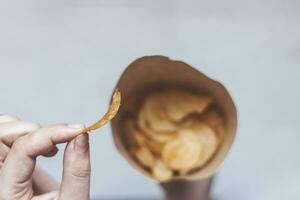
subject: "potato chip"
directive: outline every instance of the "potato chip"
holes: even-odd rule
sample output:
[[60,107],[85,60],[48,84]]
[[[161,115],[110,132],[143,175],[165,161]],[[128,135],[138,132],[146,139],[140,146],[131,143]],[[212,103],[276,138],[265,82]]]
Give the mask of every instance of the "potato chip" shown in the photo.
[[146,118],[145,114],[145,110],[143,106],[140,111],[138,116],[137,123],[140,129],[145,132],[149,130],[150,130],[149,123]]
[[154,141],[156,142],[163,143],[173,140],[177,135],[177,133],[175,132],[156,132],[149,130],[144,132],[146,133],[145,134]]
[[152,169],[153,176],[158,180],[161,181],[165,181],[171,178],[173,174],[173,172],[168,168],[167,167],[161,160],[157,160],[154,165]]
[[145,142],[146,146],[150,149],[149,150],[155,154],[160,156],[162,151],[164,147],[164,143],[158,142],[148,139]]
[[216,133],[218,137],[219,141],[222,141],[225,135],[225,128],[223,124],[219,124],[221,125],[217,125],[217,126],[213,128]]
[[152,152],[157,155],[159,155],[161,152],[164,144],[160,142],[155,141],[144,132],[139,130],[133,125],[133,121],[130,121],[132,122],[128,124],[127,127],[130,126],[127,129],[125,125],[125,129],[130,130],[129,135],[133,136],[130,138],[139,146],[146,146]]
[[[139,130],[137,128],[135,125],[133,120],[131,119],[126,119],[124,125],[125,123],[124,127],[126,131],[127,135],[128,141],[131,147],[144,147],[144,146],[148,147],[153,153],[152,148],[153,147],[150,147],[149,143],[154,143],[150,141],[149,138],[147,138],[145,134]],[[151,144],[151,146],[156,146],[156,143],[155,144]],[[158,147],[154,147],[156,148]]]
[[138,119],[138,124],[141,130],[150,138],[155,141],[160,142],[165,142],[169,141],[173,139],[175,135],[174,136],[174,132],[166,132],[168,131],[162,132],[162,131],[160,132],[152,130],[147,121],[145,113],[145,110],[141,110]]
[[155,160],[155,159],[153,155],[150,150],[145,147],[141,147],[133,151],[134,155],[139,162],[146,167],[150,167],[150,168],[154,166]]
[[224,120],[221,115],[220,113],[215,110],[212,110],[208,111],[201,116],[201,119],[203,122],[204,123],[211,127],[217,134],[221,141],[224,135],[225,130],[224,129]]
[[153,94],[147,97],[146,101],[143,106],[143,110],[142,111],[145,119],[148,122],[150,129],[160,132],[171,132],[176,131],[177,127],[176,123],[171,122],[167,115],[166,111],[167,99],[164,98],[164,96],[161,96],[160,93],[158,94]]
[[190,134],[192,131],[197,137],[198,142],[199,140],[199,145],[201,149],[201,152],[198,158],[198,160],[194,167],[195,168],[203,166],[213,155],[216,151],[218,147],[219,143],[219,141],[214,131],[214,130],[204,123],[199,122],[198,123],[194,123],[191,127],[182,129],[178,132],[181,134]]
[[165,164],[170,168],[174,170],[188,170],[192,168],[197,162],[200,156],[202,150],[200,142],[196,134],[192,131],[186,131],[188,132],[180,133],[178,137],[171,141],[166,143],[163,150],[162,154],[162,158]]
[[168,90],[161,93],[167,101],[165,107],[166,114],[169,119],[176,122],[180,122],[183,118],[192,113],[201,113],[211,104],[212,100],[212,98],[208,96],[198,96],[182,90],[171,89],[173,90]]
[[137,145],[141,147],[146,145],[147,138],[146,138],[144,134],[136,130],[137,131],[132,132],[132,134],[133,138]]
[[83,133],[89,133],[89,132],[97,129],[100,128],[113,118],[117,113],[121,104],[121,94],[118,88],[117,88],[114,93],[113,96],[112,101],[110,105],[108,110],[101,119],[92,125],[84,129]]

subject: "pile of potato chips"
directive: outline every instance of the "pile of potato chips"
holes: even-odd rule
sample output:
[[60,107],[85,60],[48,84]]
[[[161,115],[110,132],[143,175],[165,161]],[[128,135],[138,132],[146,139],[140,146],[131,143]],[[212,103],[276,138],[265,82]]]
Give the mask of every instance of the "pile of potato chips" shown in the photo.
[[224,123],[222,115],[216,110],[213,100],[210,96],[202,95],[198,95],[179,89],[169,89],[167,90],[153,92],[147,95],[135,118],[128,118],[125,122],[125,129],[129,136],[130,152],[138,162],[150,172],[155,179],[163,181],[167,180],[174,176],[185,175],[195,170],[199,169],[209,161],[216,152],[224,134]]

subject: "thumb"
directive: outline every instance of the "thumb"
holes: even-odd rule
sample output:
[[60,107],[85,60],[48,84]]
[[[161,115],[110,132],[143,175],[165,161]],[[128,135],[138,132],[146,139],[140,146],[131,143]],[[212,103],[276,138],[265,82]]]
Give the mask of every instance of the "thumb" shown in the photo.
[[90,162],[89,149],[88,134],[83,134],[78,136],[70,142],[67,146],[65,150],[64,158],[63,175],[61,187],[60,192],[59,199],[68,200],[89,200],[90,180]]

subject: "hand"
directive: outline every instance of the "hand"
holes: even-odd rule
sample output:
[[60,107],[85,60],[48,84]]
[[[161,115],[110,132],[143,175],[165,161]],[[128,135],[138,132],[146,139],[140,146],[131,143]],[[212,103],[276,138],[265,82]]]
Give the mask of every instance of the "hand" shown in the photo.
[[43,170],[40,167],[36,166],[34,172],[32,176],[33,186],[34,195],[39,195],[47,193],[54,191],[58,191],[60,187],[60,184],[50,176]]
[[[88,135],[79,135],[83,130],[83,125],[55,125],[40,129],[35,125],[31,124],[30,127],[35,127],[26,130],[19,128],[15,124],[20,123],[24,125],[24,122],[19,122],[16,120],[1,120],[0,125],[0,137],[2,142],[1,149],[4,148],[8,152],[5,156],[1,153],[1,157],[3,165],[0,174],[0,199],[11,200],[29,199],[36,200],[64,199],[65,200],[89,200],[90,169]],[[37,156],[41,155],[50,157],[55,155],[57,151],[56,144],[68,142],[65,152],[64,159],[64,166],[62,183],[59,191],[43,194],[38,196],[34,196],[33,186],[32,182]],[[9,150],[9,145],[12,148]]]
[[188,181],[180,180],[172,181],[160,184],[164,190],[165,194],[165,200],[183,200],[181,199],[188,200],[207,200],[209,199],[209,195],[210,187],[212,182],[212,178],[208,178],[208,179],[193,181]]
[[[8,115],[0,115],[0,171],[5,159],[9,152],[13,143],[20,137],[37,130],[40,128],[39,124],[30,122],[21,121],[16,117]],[[36,167],[33,174],[33,182],[34,194],[41,194],[53,191],[59,189],[59,184],[53,179],[48,174],[38,167]]]
[[3,164],[9,152],[11,147],[15,140],[16,140],[20,137],[37,130],[40,128],[39,124],[28,122],[21,121],[17,118],[13,116],[7,115],[0,115],[0,171],[1,169]]

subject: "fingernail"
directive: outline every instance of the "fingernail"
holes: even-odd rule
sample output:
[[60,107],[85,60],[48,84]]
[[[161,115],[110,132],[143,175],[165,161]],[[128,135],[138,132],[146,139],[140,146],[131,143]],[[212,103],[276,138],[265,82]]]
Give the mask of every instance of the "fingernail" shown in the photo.
[[75,144],[74,146],[76,147],[74,147],[76,151],[84,153],[85,151],[86,153],[89,147],[89,144],[88,139],[89,141],[88,134],[82,134],[78,136],[77,136],[75,140]]
[[81,124],[68,124],[67,126],[70,128],[74,129],[79,130],[83,129],[84,126]]

